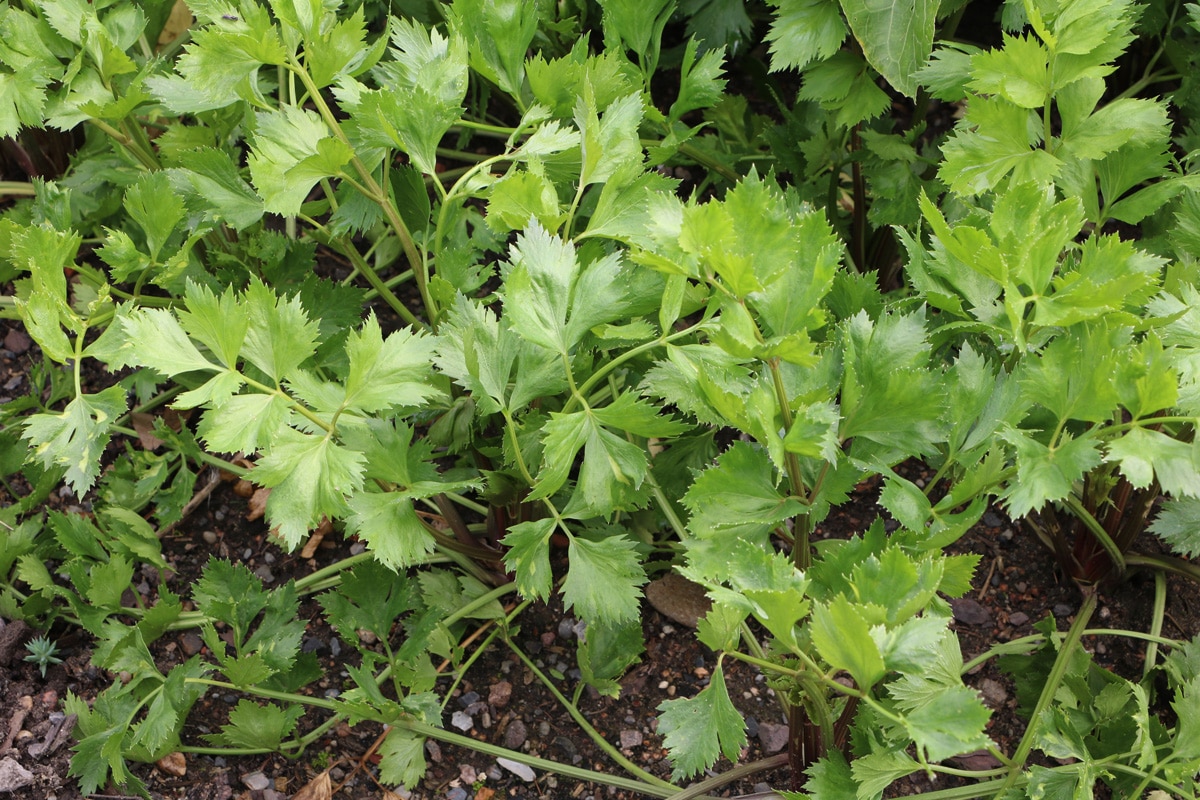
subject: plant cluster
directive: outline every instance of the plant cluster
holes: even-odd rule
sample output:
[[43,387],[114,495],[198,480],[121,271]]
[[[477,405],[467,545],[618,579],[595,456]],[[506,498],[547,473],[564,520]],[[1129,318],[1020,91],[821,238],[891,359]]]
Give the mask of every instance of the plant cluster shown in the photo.
[[[25,155],[53,131],[77,132],[78,147],[63,175],[0,187],[19,200],[0,217],[0,315],[20,320],[41,351],[26,395],[0,410],[0,459],[11,504],[0,511],[0,613],[45,625],[69,620],[95,637],[94,664],[122,677],[91,703],[72,695],[65,705],[79,720],[72,770],[88,793],[109,782],[146,792],[127,764],[175,752],[298,753],[339,721],[386,723],[380,780],[413,785],[422,777],[427,736],[656,796],[698,797],[642,770],[594,735],[630,777],[605,775],[492,747],[441,729],[447,668],[458,680],[486,645],[511,646],[589,732],[577,703],[584,683],[610,695],[642,651],[640,590],[654,570],[673,569],[705,587],[714,604],[696,634],[718,657],[707,687],[658,709],[677,784],[745,746],[745,723],[729,698],[722,667],[736,659],[766,672],[791,723],[792,798],[876,798],[897,778],[922,770],[975,781],[930,797],[1083,797],[1101,780],[1121,797],[1155,789],[1193,798],[1200,761],[1200,645],[1146,633],[1146,674],[1138,683],[1100,669],[1080,646],[1098,596],[1136,567],[1200,577],[1190,558],[1200,550],[1200,186],[1195,171],[1200,6],[1177,2],[1007,1],[993,43],[960,41],[969,3],[816,0],[554,3],[501,0],[348,4],[302,0],[191,0],[192,27],[172,34],[170,1],[49,0],[0,6],[0,130]],[[204,468],[223,468],[269,490],[265,518],[285,550],[327,521],[367,546],[365,553],[270,590],[246,568],[213,558],[186,600],[161,587],[152,606],[133,590],[135,573],[165,569],[159,538],[183,517]],[[968,591],[978,558],[946,552],[997,501],[1047,543],[1085,597],[1071,626],[997,646],[964,664],[947,600]],[[522,608],[554,594],[588,625],[572,700],[508,636]],[[1027,729],[1015,752],[1003,753],[986,734],[990,712],[962,675],[996,656],[1016,675]],[[300,646],[306,596],[360,653],[336,699],[303,693],[321,672]],[[890,518],[846,540],[813,541],[814,528],[868,478]],[[202,746],[179,738],[190,707],[212,686],[244,696]],[[168,631],[197,627],[208,651],[162,672],[148,647]],[[88,504],[88,514],[41,510],[61,481]],[[970,772],[943,762],[981,749],[1002,767]],[[926,125],[928,108],[964,112],[949,133]],[[1172,554],[1145,554],[1134,546],[1148,524]],[[916,459],[935,474],[920,487],[896,468]],[[328,715],[312,730],[297,728],[306,706]],[[29,659],[55,664],[54,647],[42,639]],[[566,543],[565,571],[550,558],[554,539]],[[1034,750],[1069,764],[1032,766]],[[768,52],[749,47],[756,24]]]

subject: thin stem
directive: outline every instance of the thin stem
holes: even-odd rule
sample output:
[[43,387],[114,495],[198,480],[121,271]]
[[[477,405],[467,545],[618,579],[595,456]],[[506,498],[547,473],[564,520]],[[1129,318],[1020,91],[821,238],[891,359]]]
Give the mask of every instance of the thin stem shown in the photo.
[[[1030,721],[1024,733],[1012,760],[1019,767],[1023,767],[1038,737],[1042,714],[1049,707],[1066,673],[1072,651],[1080,645],[1080,640],[1097,605],[1098,597],[1095,592],[1088,592],[1060,647],[1059,652],[1034,709],[1030,717]],[[1019,773],[1015,768],[1009,775],[1004,785],[1005,790],[1012,787]]]
[[[1167,583],[1165,574],[1161,571],[1156,571],[1154,575],[1155,583],[1155,594],[1151,620],[1150,635],[1157,637],[1161,635],[1165,612]],[[1147,645],[1145,659],[1143,667],[1143,683],[1149,678],[1156,664],[1158,652],[1158,642],[1152,640]]]
[[1064,501],[1074,516],[1079,519],[1102,547],[1108,555],[1119,573],[1124,572],[1126,565],[1125,555],[1103,527],[1087,509],[1076,495],[1072,493]]
[[614,746],[603,737],[587,720],[577,706],[570,702],[522,650],[506,638],[506,642],[525,665],[547,688],[568,713],[601,750],[605,752],[611,759],[631,774],[654,785],[674,789],[673,785],[645,771],[627,758]]
[[720,774],[716,775],[668,797],[667,800],[692,800],[701,796],[706,792],[718,789],[728,784],[759,772],[786,766],[789,758],[785,752],[761,760],[737,766]]

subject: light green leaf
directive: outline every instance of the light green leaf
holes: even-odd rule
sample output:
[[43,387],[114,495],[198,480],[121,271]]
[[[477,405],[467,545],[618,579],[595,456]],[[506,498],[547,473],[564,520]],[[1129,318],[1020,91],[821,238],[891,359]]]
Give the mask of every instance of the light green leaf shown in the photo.
[[1108,443],[1105,460],[1120,462],[1122,474],[1137,488],[1145,488],[1156,478],[1160,486],[1167,494],[1178,497],[1200,498],[1200,450],[1195,442],[1184,442],[1157,431],[1141,427],[1129,429],[1123,437]]
[[346,346],[349,368],[346,379],[344,407],[369,414],[396,407],[421,405],[441,392],[435,387],[431,364],[435,342],[433,338],[407,328],[391,333],[385,340],[374,314],[370,314],[360,329],[348,336]]
[[850,765],[849,771],[859,786],[854,796],[857,800],[879,796],[881,792],[902,778],[921,769],[921,765],[902,750],[883,750],[871,752],[853,761]]
[[1035,182],[1044,185],[1054,180],[1061,168],[1061,160],[1037,146],[1041,140],[1040,120],[1034,111],[1011,104],[1003,98],[972,97],[966,118],[943,145],[944,158],[938,176],[958,195],[973,196],[995,188],[1006,176],[1013,175],[1014,183]]
[[[635,170],[640,171],[644,156],[638,130],[643,114],[642,97],[640,91],[615,100],[603,113],[599,115],[593,92],[586,91],[578,100],[574,112],[576,125],[582,134],[581,148],[582,158],[580,181],[582,186],[607,182],[619,173],[627,181],[635,177]],[[640,3],[643,7],[650,4]]]
[[212,223],[223,223],[239,231],[244,230],[260,220],[264,212],[263,202],[241,175],[227,152],[208,147],[188,151],[183,165],[165,170],[176,192],[186,193],[189,201],[203,208],[206,220]]
[[231,288],[227,288],[218,298],[209,288],[189,282],[185,293],[187,309],[178,311],[177,315],[188,335],[205,345],[225,367],[235,368],[249,324],[248,316],[243,312]]
[[648,469],[648,460],[644,450],[626,439],[598,426],[593,418],[587,418],[585,428],[584,458],[579,470],[575,490],[562,513],[566,516],[583,519],[599,516],[607,517],[617,510],[628,510],[639,503],[637,490],[641,488]]
[[522,346],[521,340],[511,331],[506,321],[499,320],[493,312],[459,294],[452,308],[447,314],[436,339],[436,354],[434,361],[440,370],[469,390],[482,414],[494,413],[507,406],[509,379]]
[[545,175],[543,169],[532,169],[526,170],[515,170],[501,180],[492,185],[489,196],[486,222],[493,229],[504,233],[525,228],[532,217],[548,230],[555,230],[558,226],[560,218],[559,200],[554,185]]
[[247,160],[253,182],[262,199],[265,211],[288,216],[296,215],[313,186],[324,178],[338,176],[355,155],[351,146],[333,135],[319,115],[309,110],[287,105],[280,111],[261,111],[257,113],[251,152]]
[[217,371],[218,367],[203,356],[189,338],[173,313],[165,309],[140,308],[121,318],[120,323],[125,342],[121,349],[129,353],[134,363],[151,368],[168,377],[191,371]]
[[596,542],[576,535],[571,537],[568,551],[569,569],[563,585],[563,604],[589,622],[593,620],[602,625],[619,625],[638,618],[640,611],[640,587],[647,581],[634,541],[623,535],[611,534]]
[[30,459],[38,459],[45,469],[64,468],[66,482],[80,498],[90,489],[99,473],[99,460],[110,438],[110,428],[127,407],[124,387],[115,385],[96,394],[76,396],[60,413],[38,413],[27,419],[22,437],[31,443]]
[[359,492],[351,497],[348,502],[351,513],[346,519],[347,530],[363,539],[379,562],[395,572],[420,563],[433,550],[435,542],[417,515],[410,496],[404,492]]
[[586,684],[597,689],[600,694],[616,699],[620,696],[621,686],[617,680],[631,666],[639,661],[645,649],[640,619],[636,617],[629,622],[619,625],[603,625],[590,622],[577,650],[577,660],[583,680]]
[[257,464],[251,475],[254,482],[272,489],[267,502],[266,514],[269,522],[278,527],[280,536],[289,550],[294,548],[323,517],[340,517],[346,512],[345,496],[357,492],[361,487],[365,463],[361,454],[342,447],[326,436],[301,433],[289,428],[282,428],[277,441]]
[[931,762],[940,761],[953,756],[979,749],[991,743],[985,733],[985,728],[991,713],[976,692],[964,686],[947,688],[935,701],[927,704],[906,715],[904,724],[914,742],[925,751],[927,759]]
[[[215,407],[205,412],[198,426],[198,434],[210,450],[229,453],[253,453],[273,442],[289,417],[290,410],[286,398],[278,394],[247,394],[221,398],[217,392],[235,392],[242,379],[237,373],[227,372],[212,379],[205,387],[212,386],[211,399]],[[192,400],[200,401],[201,397],[197,395],[179,407],[192,407]],[[226,383],[224,387],[214,386],[219,382]]]
[[229,723],[221,727],[221,733],[207,737],[213,743],[236,748],[260,748],[272,751],[278,749],[280,743],[293,732],[303,711],[303,706],[292,704],[282,708],[272,703],[262,705],[243,699],[229,712]]
[[712,766],[722,752],[730,761],[737,762],[741,748],[746,744],[745,722],[729,698],[722,669],[718,667],[713,673],[709,685],[693,698],[664,701],[659,707],[659,731],[664,735],[664,744],[668,749],[673,767],[672,779],[676,781],[687,779]]
[[704,471],[695,481],[683,500],[690,513],[689,530],[697,536],[728,536],[751,534],[761,536],[783,520],[803,512],[804,508],[799,502],[780,493],[774,468],[768,456],[763,450],[742,442],[735,442],[729,450],[718,459],[716,465]]
[[675,122],[690,111],[711,107],[722,97],[727,81],[720,78],[725,48],[712,49],[705,52],[697,60],[696,55],[698,44],[696,38],[690,38],[686,46],[680,70],[680,86],[677,98],[670,108],[668,117],[669,122]]
[[520,0],[454,0],[448,15],[455,31],[467,40],[472,68],[514,98],[520,98],[524,80],[526,55],[538,30],[539,7]]
[[1046,503],[1063,499],[1069,494],[1075,481],[1102,462],[1102,456],[1094,439],[1086,436],[1074,439],[1064,434],[1057,446],[1052,450],[1029,436],[1011,428],[1001,432],[1000,436],[1015,448],[1017,456],[1017,474],[1003,492],[1009,513],[1016,518],[1043,507]]
[[884,676],[886,669],[877,645],[870,633],[867,623],[858,610],[842,595],[838,595],[830,604],[816,604],[812,611],[811,634],[813,643],[823,659],[836,669],[848,671],[862,691],[867,691]]
[[380,780],[393,785],[402,784],[410,788],[415,787],[426,774],[426,764],[424,756],[424,739],[399,727],[392,727],[380,748]]
[[1003,48],[976,53],[971,59],[971,79],[967,85],[975,92],[1003,97],[1021,108],[1032,109],[1041,109],[1045,104],[1050,91],[1049,55],[1044,46],[1033,36],[1014,37],[1004,33]]
[[768,0],[776,8],[766,39],[770,43],[771,71],[775,72],[791,68],[802,70],[815,60],[826,59],[838,52],[847,34],[837,0]]
[[315,353],[318,331],[317,324],[309,320],[297,295],[287,299],[279,298],[264,284],[254,279],[247,288],[244,297],[244,312],[249,319],[241,356],[278,382]]
[[603,425],[644,437],[676,437],[688,431],[692,427],[661,414],[661,408],[637,398],[633,393],[626,392],[617,396],[615,400],[606,406],[592,409],[592,414],[596,421]]
[[1161,506],[1149,530],[1169,545],[1172,551],[1187,558],[1195,558],[1200,552],[1200,499],[1190,497],[1177,499],[1168,499]]

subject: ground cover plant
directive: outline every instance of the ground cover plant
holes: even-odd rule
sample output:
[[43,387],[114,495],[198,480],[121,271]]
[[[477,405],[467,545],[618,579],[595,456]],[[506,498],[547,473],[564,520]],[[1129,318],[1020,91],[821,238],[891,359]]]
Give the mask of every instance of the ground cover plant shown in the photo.
[[[1193,432],[1200,409],[1200,184],[1195,177],[1197,4],[1032,0],[983,9],[967,3],[782,0],[762,6],[737,2],[355,4],[208,0],[177,4],[55,0],[0,9],[0,129],[31,179],[0,185],[13,199],[0,218],[0,315],[20,322],[41,353],[27,393],[1,410],[0,455],[9,504],[0,511],[0,616],[46,631],[82,628],[112,687],[63,704],[78,719],[71,773],[84,791],[148,792],[130,765],[178,753],[299,753],[339,723],[385,723],[378,780],[413,787],[425,773],[427,740],[453,743],[570,778],[678,800],[706,795],[754,766],[702,778],[723,757],[736,764],[748,736],[725,683],[727,664],[749,664],[766,675],[790,723],[788,798],[874,798],[919,771],[961,780],[926,797],[1087,797],[1102,783],[1116,796],[1195,796],[1200,642],[1162,635],[1167,572],[1199,578],[1200,451]],[[599,735],[578,708],[585,686],[611,696],[642,654],[642,586],[669,571],[705,588],[710,604],[695,633],[716,658],[705,688],[657,708],[672,774],[652,775]],[[364,545],[360,554],[274,588],[245,566],[214,556],[187,594],[137,592],[143,571],[167,570],[160,538],[186,515],[210,466],[250,481],[277,546],[287,552],[333,530]],[[1083,599],[1065,632],[1051,619],[964,662],[950,602],[969,591],[979,558],[950,551],[992,503],[1046,543]],[[607,774],[476,741],[442,727],[451,690],[486,649],[509,646],[625,774]],[[1138,568],[1158,574],[1151,630],[1108,632],[1146,643],[1142,675],[1118,675],[1095,664],[1082,644],[1100,597]],[[570,698],[514,644],[522,611],[553,596],[587,625]],[[1008,752],[988,737],[990,710],[962,676],[992,659],[1015,677],[1025,732]],[[322,670],[301,646],[308,600],[356,652],[336,697],[313,692]],[[871,481],[887,517],[844,539],[815,541],[815,526]],[[190,708],[212,690],[238,697],[222,727],[198,740],[185,731]],[[205,649],[165,670],[150,649],[166,632],[197,630]],[[43,674],[60,656],[45,635],[26,650]],[[54,131],[69,138],[69,161],[48,172]],[[44,508],[62,490],[81,501],[79,513]],[[992,766],[966,770],[949,759],[984,752]]]

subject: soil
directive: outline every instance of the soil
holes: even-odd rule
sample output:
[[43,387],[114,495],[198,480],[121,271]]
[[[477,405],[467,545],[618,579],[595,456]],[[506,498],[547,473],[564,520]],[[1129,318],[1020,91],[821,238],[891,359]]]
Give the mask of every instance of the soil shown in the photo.
[[[531,781],[475,751],[428,742],[428,773],[413,791],[378,783],[379,724],[335,727],[298,757],[178,755],[170,763],[134,765],[156,798],[267,800],[325,797],[442,800],[590,798],[612,800],[637,797],[629,792],[537,772]],[[0,787],[13,774],[22,786],[3,795],[17,800],[71,800],[82,796],[68,772],[72,741],[62,703],[68,692],[90,699],[110,684],[110,676],[90,664],[89,641],[69,629],[52,631],[64,659],[41,675],[21,645],[32,633],[20,622],[8,622],[0,631]],[[952,549],[981,555],[972,593],[954,603],[955,621],[966,659],[1000,641],[1032,633],[1032,624],[1050,614],[1064,630],[1081,601],[1077,588],[1058,579],[1052,559],[1033,536],[994,509]],[[570,718],[542,683],[497,638],[461,677],[444,710],[446,729],[561,762],[612,773],[620,771]],[[667,779],[671,768],[656,727],[656,708],[666,699],[691,696],[703,688],[716,661],[685,625],[647,604],[644,619],[645,656],[622,680],[616,700],[585,690],[579,707],[594,727],[638,766]],[[184,596],[211,554],[245,563],[271,585],[302,577],[362,549],[360,544],[331,532],[308,558],[278,549],[237,483],[219,480],[183,522],[163,538],[163,553],[172,567],[165,584]],[[726,661],[726,676],[733,699],[747,718],[750,738],[739,763],[761,761],[774,766],[709,794],[778,799],[772,788],[788,788],[789,776],[781,755],[788,730],[772,691],[754,668]],[[577,682],[574,656],[580,624],[555,601],[531,606],[519,617],[516,643],[569,697]],[[989,661],[967,677],[994,710],[988,732],[1003,751],[1012,752],[1023,730],[1010,680]],[[1149,624],[1154,582],[1136,574],[1102,598],[1094,625],[1145,630]],[[310,621],[302,649],[316,654],[327,673],[314,690],[329,695],[340,691],[351,647],[339,641],[312,602],[301,611]],[[868,481],[817,530],[817,538],[844,537],[864,529],[876,515],[877,484]],[[1200,596],[1193,585],[1171,582],[1165,635],[1188,638],[1200,630]],[[202,745],[201,734],[220,728],[237,696],[212,691],[196,705],[184,733],[185,744]],[[1143,650],[1122,637],[1087,639],[1100,664],[1128,676],[1140,676]],[[30,359],[18,330],[12,328],[0,353],[0,379],[15,395]],[[198,635],[191,631],[163,636],[151,649],[164,670],[202,648]],[[917,774],[890,787],[886,796],[901,796],[947,786]],[[679,617],[671,598],[681,591],[668,585],[653,594],[657,605]],[[65,490],[49,501],[65,511],[83,510]],[[965,758],[962,767],[987,768],[990,755]],[[309,729],[323,721],[323,712],[309,711],[300,725]],[[156,575],[149,574],[145,588],[152,602]],[[216,475],[208,471],[196,484],[202,490]],[[124,797],[110,787],[96,798]],[[448,673],[438,687],[444,693],[454,680]],[[732,766],[722,759],[714,773]]]

